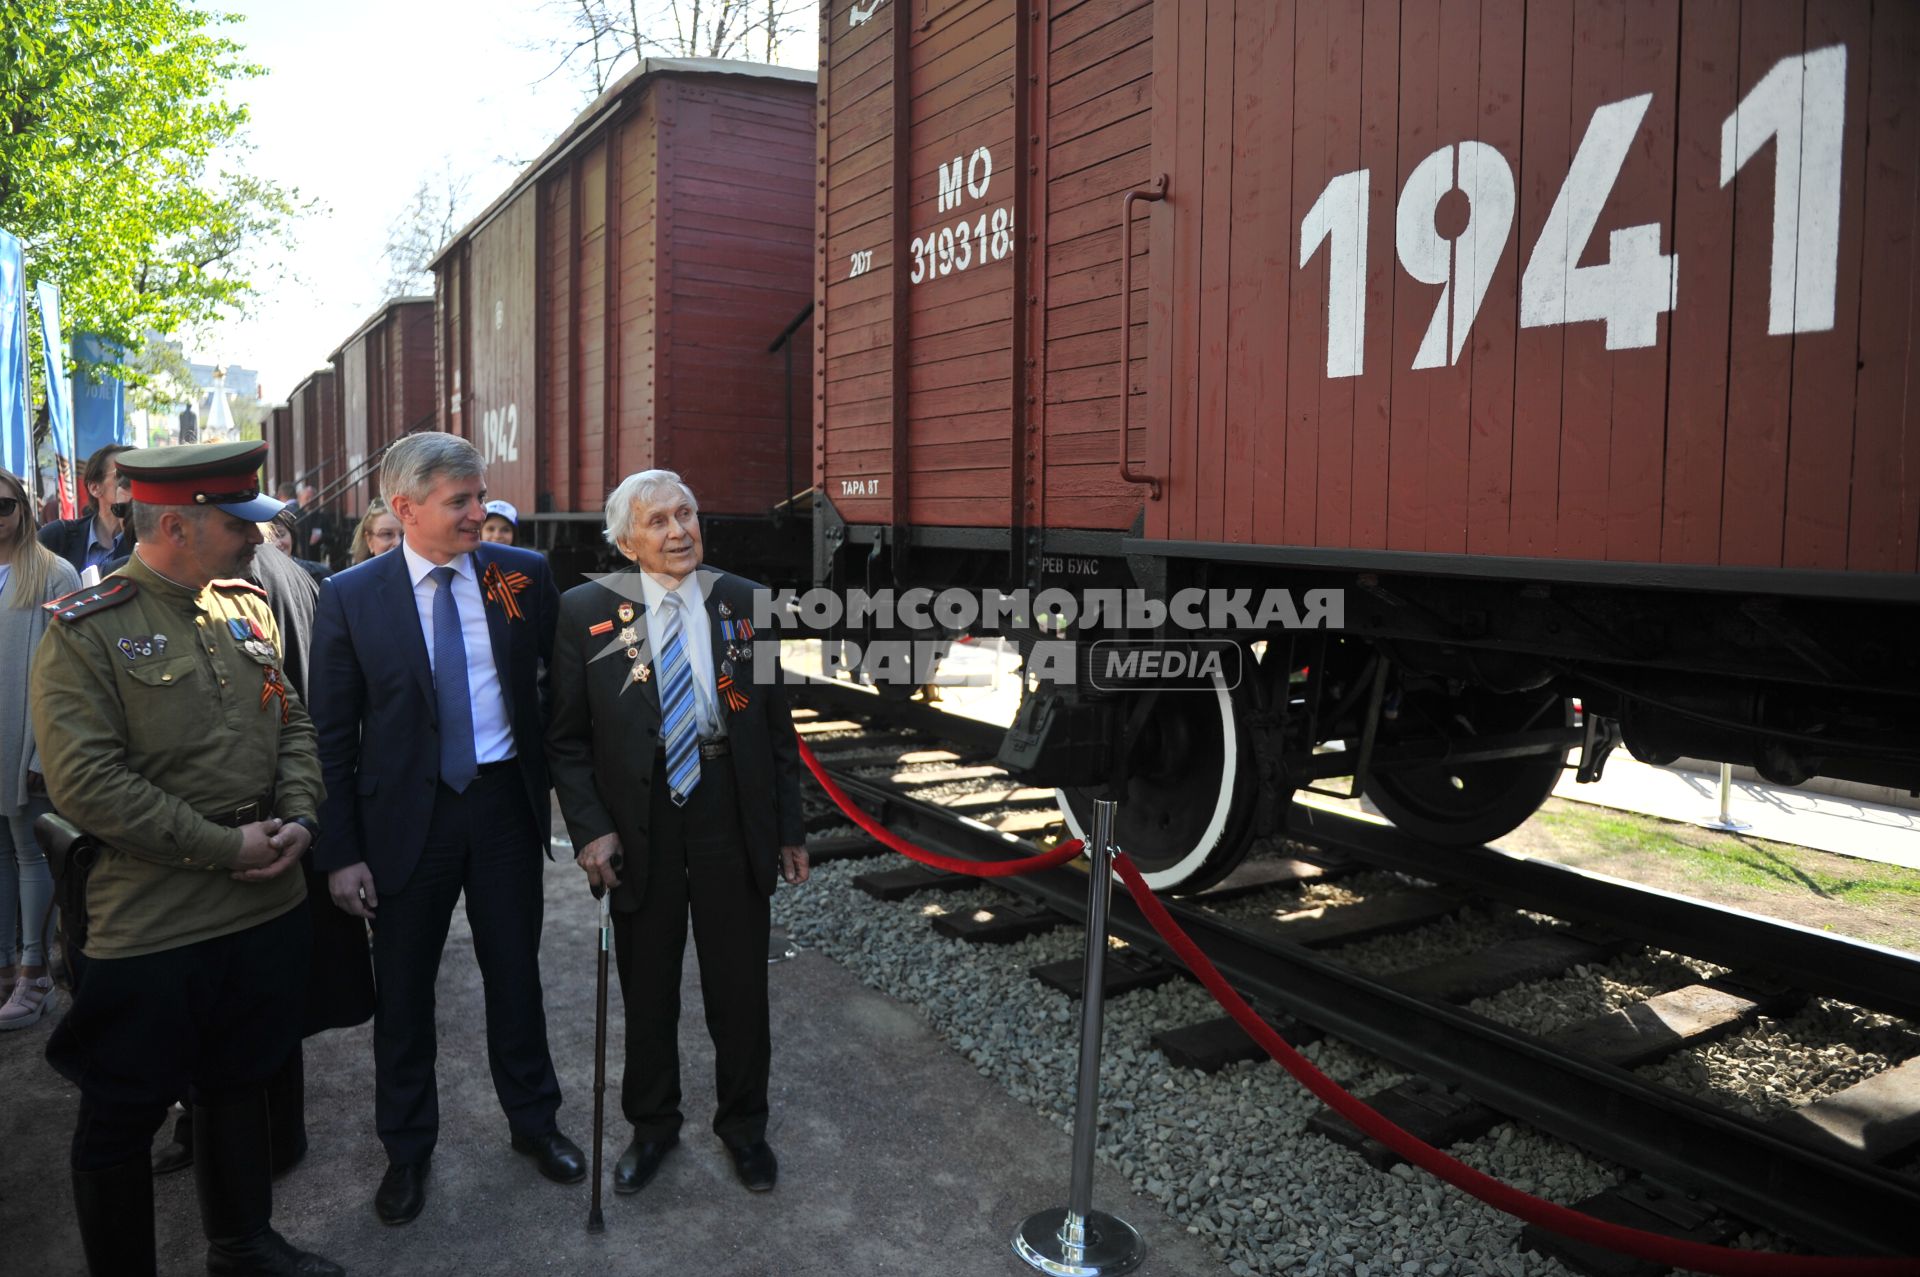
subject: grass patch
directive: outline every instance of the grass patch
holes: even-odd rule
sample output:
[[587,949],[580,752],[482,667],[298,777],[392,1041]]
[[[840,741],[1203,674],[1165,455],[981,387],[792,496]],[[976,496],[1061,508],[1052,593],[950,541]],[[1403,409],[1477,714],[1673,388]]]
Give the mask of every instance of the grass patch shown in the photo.
[[1855,859],[1759,839],[1743,838],[1636,814],[1603,809],[1542,810],[1534,819],[1557,835],[1582,842],[1610,854],[1659,855],[1668,866],[1696,880],[1773,891],[1806,892],[1837,903],[1920,906],[1920,873],[1903,867]]

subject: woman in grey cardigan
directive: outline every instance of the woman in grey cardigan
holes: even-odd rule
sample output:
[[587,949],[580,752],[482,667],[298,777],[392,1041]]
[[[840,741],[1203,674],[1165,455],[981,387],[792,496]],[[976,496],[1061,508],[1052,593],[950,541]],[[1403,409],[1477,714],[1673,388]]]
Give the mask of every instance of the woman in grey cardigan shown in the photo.
[[30,661],[48,623],[40,604],[79,588],[76,570],[38,543],[33,504],[18,478],[0,469],[0,993],[0,1031],[22,1029],[39,1021],[53,1000],[45,941],[53,894],[51,871],[31,832],[34,818],[51,808],[41,776],[27,702]]

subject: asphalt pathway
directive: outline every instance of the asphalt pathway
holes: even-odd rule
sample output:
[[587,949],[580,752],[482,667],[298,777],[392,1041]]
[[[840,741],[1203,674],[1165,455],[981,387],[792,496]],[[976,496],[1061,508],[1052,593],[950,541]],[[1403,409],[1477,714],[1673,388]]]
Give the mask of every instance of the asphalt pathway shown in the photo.
[[[681,1042],[688,1114],[682,1144],[639,1196],[605,1195],[606,1232],[587,1235],[588,1185],[555,1186],[511,1150],[486,1067],[480,982],[464,914],[457,911],[439,981],[441,1133],[423,1216],[401,1229],[380,1225],[370,1203],[385,1163],[372,1127],[371,1026],[326,1034],[307,1042],[309,1157],[276,1185],[276,1227],[359,1274],[507,1274],[571,1272],[778,1277],[855,1272],[966,1276],[1030,1273],[1008,1248],[1013,1227],[1031,1211],[1064,1205],[1070,1156],[1065,1132],[1002,1093],[933,1036],[917,1012],[867,988],[822,956],[808,952],[772,968],[774,1055],[772,1142],[781,1159],[781,1184],[771,1195],[748,1194],[710,1130],[712,1060],[691,953],[687,965]],[[0,1275],[82,1273],[65,1169],[77,1095],[42,1059],[51,1021],[0,1037]],[[595,908],[577,870],[564,858],[548,866],[542,958],[550,1037],[564,1090],[561,1128],[591,1152]],[[1100,1172],[1094,1204],[1131,1220],[1149,1239],[1144,1274],[1225,1274],[1203,1247],[1110,1172]],[[206,1271],[190,1172],[156,1182],[160,1272],[187,1275]],[[606,1152],[608,1171],[630,1133],[618,1117],[620,1010],[613,996]]]

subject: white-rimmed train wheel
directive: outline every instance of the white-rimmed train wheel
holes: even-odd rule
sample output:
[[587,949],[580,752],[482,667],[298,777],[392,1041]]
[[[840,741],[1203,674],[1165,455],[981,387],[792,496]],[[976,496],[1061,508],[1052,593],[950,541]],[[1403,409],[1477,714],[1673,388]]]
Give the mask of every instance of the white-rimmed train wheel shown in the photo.
[[[1252,840],[1258,791],[1256,763],[1239,719],[1238,700],[1222,685],[1210,693],[1182,692],[1162,694],[1136,757],[1149,763],[1130,780],[1116,812],[1115,843],[1135,861],[1149,885],[1157,892],[1192,893],[1213,885],[1239,864]],[[1061,789],[1056,791],[1067,826],[1075,838],[1084,838],[1091,826],[1093,790]]]

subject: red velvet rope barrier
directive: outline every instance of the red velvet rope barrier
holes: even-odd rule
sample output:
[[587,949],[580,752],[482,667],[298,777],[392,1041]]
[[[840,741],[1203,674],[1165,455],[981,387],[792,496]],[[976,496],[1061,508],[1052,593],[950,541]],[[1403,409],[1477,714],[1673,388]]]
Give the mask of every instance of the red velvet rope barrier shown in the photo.
[[803,739],[798,739],[801,759],[833,802],[859,827],[877,841],[912,860],[948,872],[984,878],[1014,876],[1057,867],[1078,856],[1083,848],[1082,840],[1070,840],[1041,855],[1005,861],[977,861],[947,856],[919,847],[892,833],[857,806],[841,787],[828,775]]
[[1511,1187],[1426,1144],[1339,1087],[1262,1020],[1231,986],[1158,900],[1125,853],[1115,856],[1115,869],[1152,926],[1239,1025],[1313,1095],[1372,1138],[1423,1169],[1505,1213],[1577,1241],[1658,1264],[1735,1277],[1911,1277],[1920,1272],[1920,1258],[1834,1258],[1747,1251],[1698,1243],[1612,1224]]

